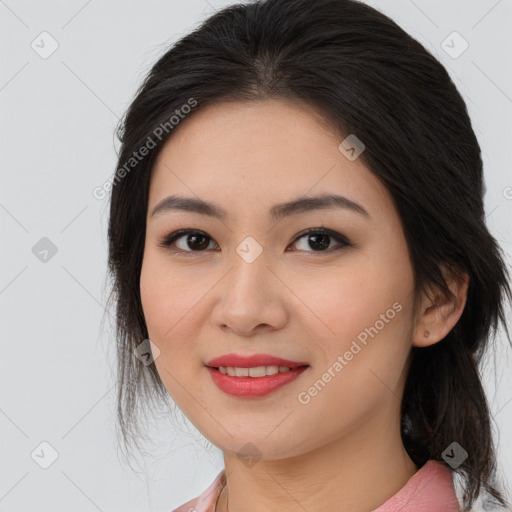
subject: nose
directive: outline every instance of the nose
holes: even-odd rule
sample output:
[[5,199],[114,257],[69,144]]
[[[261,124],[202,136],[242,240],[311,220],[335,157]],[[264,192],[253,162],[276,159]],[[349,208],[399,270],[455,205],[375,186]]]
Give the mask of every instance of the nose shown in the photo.
[[219,328],[231,330],[239,336],[249,336],[266,330],[270,331],[281,328],[287,323],[288,315],[286,287],[278,275],[276,270],[271,267],[264,251],[255,257],[254,248],[249,247],[249,252],[240,251],[240,247],[233,254],[229,262],[230,267],[225,276],[215,288],[217,296],[212,314],[212,320]]

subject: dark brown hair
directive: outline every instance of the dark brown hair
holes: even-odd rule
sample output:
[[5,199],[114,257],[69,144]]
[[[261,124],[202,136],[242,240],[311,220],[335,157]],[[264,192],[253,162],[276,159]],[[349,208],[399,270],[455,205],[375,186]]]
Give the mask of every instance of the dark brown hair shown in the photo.
[[[445,463],[441,453],[455,441],[470,454],[455,471],[464,478],[464,504],[469,508],[483,487],[501,506],[507,503],[496,485],[496,461],[489,407],[479,374],[479,365],[502,323],[510,341],[504,315],[505,299],[512,299],[508,274],[500,248],[485,225],[483,168],[480,149],[464,101],[443,66],[417,41],[380,11],[354,0],[269,0],[230,6],[214,14],[191,33],[176,42],[152,67],[118,127],[120,147],[116,179],[112,186],[108,235],[112,293],[108,300],[115,300],[118,367],[118,421],[125,444],[138,437],[137,412],[155,398],[165,401],[169,396],[153,364],[146,366],[134,356],[136,348],[148,335],[141,305],[139,283],[144,245],[151,170],[160,149],[179,124],[208,104],[224,101],[255,101],[273,98],[310,104],[342,135],[355,134],[366,146],[359,159],[387,186],[400,216],[412,260],[417,294],[435,287],[448,297],[452,296],[440,268],[443,264],[456,275],[469,274],[468,300],[460,320],[444,339],[426,348],[412,347],[401,411],[403,444],[417,467],[432,459]],[[139,158],[143,146],[150,150]]]

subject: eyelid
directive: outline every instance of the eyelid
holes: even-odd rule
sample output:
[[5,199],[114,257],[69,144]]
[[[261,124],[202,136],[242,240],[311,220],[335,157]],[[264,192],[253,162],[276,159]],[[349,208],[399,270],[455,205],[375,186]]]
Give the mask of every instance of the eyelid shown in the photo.
[[[323,234],[327,235],[339,244],[341,244],[341,247],[333,248],[323,251],[298,251],[300,252],[322,254],[330,254],[345,247],[350,247],[354,245],[345,235],[336,231],[321,226],[319,227],[306,229],[300,232],[294,237],[290,243],[295,243],[300,239],[310,234]],[[198,234],[207,238],[214,242],[218,246],[217,242],[209,235],[205,232],[201,230],[193,228],[184,228],[173,231],[163,237],[158,246],[166,248],[174,253],[185,254],[199,254],[207,251],[206,250],[198,251],[187,251],[180,249],[170,249],[170,247],[175,241],[184,236],[190,234]]]

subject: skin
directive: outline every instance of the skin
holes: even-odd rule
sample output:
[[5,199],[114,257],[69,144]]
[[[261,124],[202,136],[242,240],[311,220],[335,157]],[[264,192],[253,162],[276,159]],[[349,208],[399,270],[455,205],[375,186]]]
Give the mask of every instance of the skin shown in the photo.
[[[301,511],[318,512],[328,510],[359,512],[375,509],[403,487],[419,468],[411,461],[400,438],[400,405],[411,346],[425,346],[441,340],[457,322],[466,302],[467,282],[450,284],[456,298],[450,302],[433,293],[431,298],[421,294],[415,304],[413,271],[400,219],[387,189],[358,159],[351,161],[338,150],[341,140],[311,106],[275,100],[241,103],[220,103],[197,110],[180,124],[160,152],[151,177],[144,256],[140,279],[141,297],[150,340],[161,350],[154,364],[174,401],[203,435],[223,451],[228,484],[217,502],[217,512],[225,512],[228,498],[231,512]],[[204,363],[216,356],[233,352],[244,355],[266,353],[297,361],[307,361],[310,366],[297,380],[262,398],[240,398],[225,394],[214,385]],[[368,210],[368,217],[341,207],[305,212],[274,222],[267,213],[274,204],[323,193],[336,193],[350,198]],[[298,394],[307,390],[347,351],[360,332],[373,325],[397,302],[402,308],[355,356],[306,405],[298,400]],[[225,222],[193,212],[169,211],[153,217],[151,213],[156,204],[172,193],[217,203],[229,213]],[[352,245],[345,246],[328,237],[329,249],[316,249],[300,231],[324,226],[345,236]],[[210,237],[188,245],[186,234],[173,245],[178,254],[159,244],[170,232],[185,228],[201,230]],[[264,251],[253,263],[247,263],[235,250],[248,235],[254,238]],[[237,455],[248,441],[259,450],[249,465]],[[196,249],[203,241],[208,250]]]

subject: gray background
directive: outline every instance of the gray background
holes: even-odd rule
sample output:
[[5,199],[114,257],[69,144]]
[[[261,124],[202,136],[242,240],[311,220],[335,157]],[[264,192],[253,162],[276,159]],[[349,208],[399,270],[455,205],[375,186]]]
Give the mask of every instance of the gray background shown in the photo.
[[[164,417],[154,424],[155,449],[138,475],[120,461],[114,427],[114,357],[111,324],[101,325],[107,293],[105,285],[106,261],[107,199],[97,201],[91,193],[112,175],[116,165],[114,128],[146,72],[171,42],[188,32],[216,9],[234,2],[210,0],[165,1],[77,0],[68,1],[0,0],[0,46],[3,50],[0,71],[0,133],[2,185],[0,191],[0,220],[2,239],[0,274],[1,338],[2,342],[0,408],[0,511],[169,511],[206,489],[222,466],[222,456],[183,418],[176,428]],[[370,4],[389,15],[430,50],[446,66],[467,103],[483,152],[487,183],[486,204],[489,228],[502,245],[510,264],[512,203],[511,146],[512,76],[510,58],[512,47],[512,0],[465,1],[376,0]],[[510,486],[512,481],[512,386],[510,350],[501,336],[495,363],[491,358],[483,373],[497,429],[499,462]],[[54,463],[45,470],[34,460],[50,463],[51,450],[39,447],[46,440],[59,454]],[[52,38],[39,35],[47,30],[59,48],[44,59],[40,53],[51,49]],[[450,36],[456,30],[470,46],[459,56],[464,41]]]

